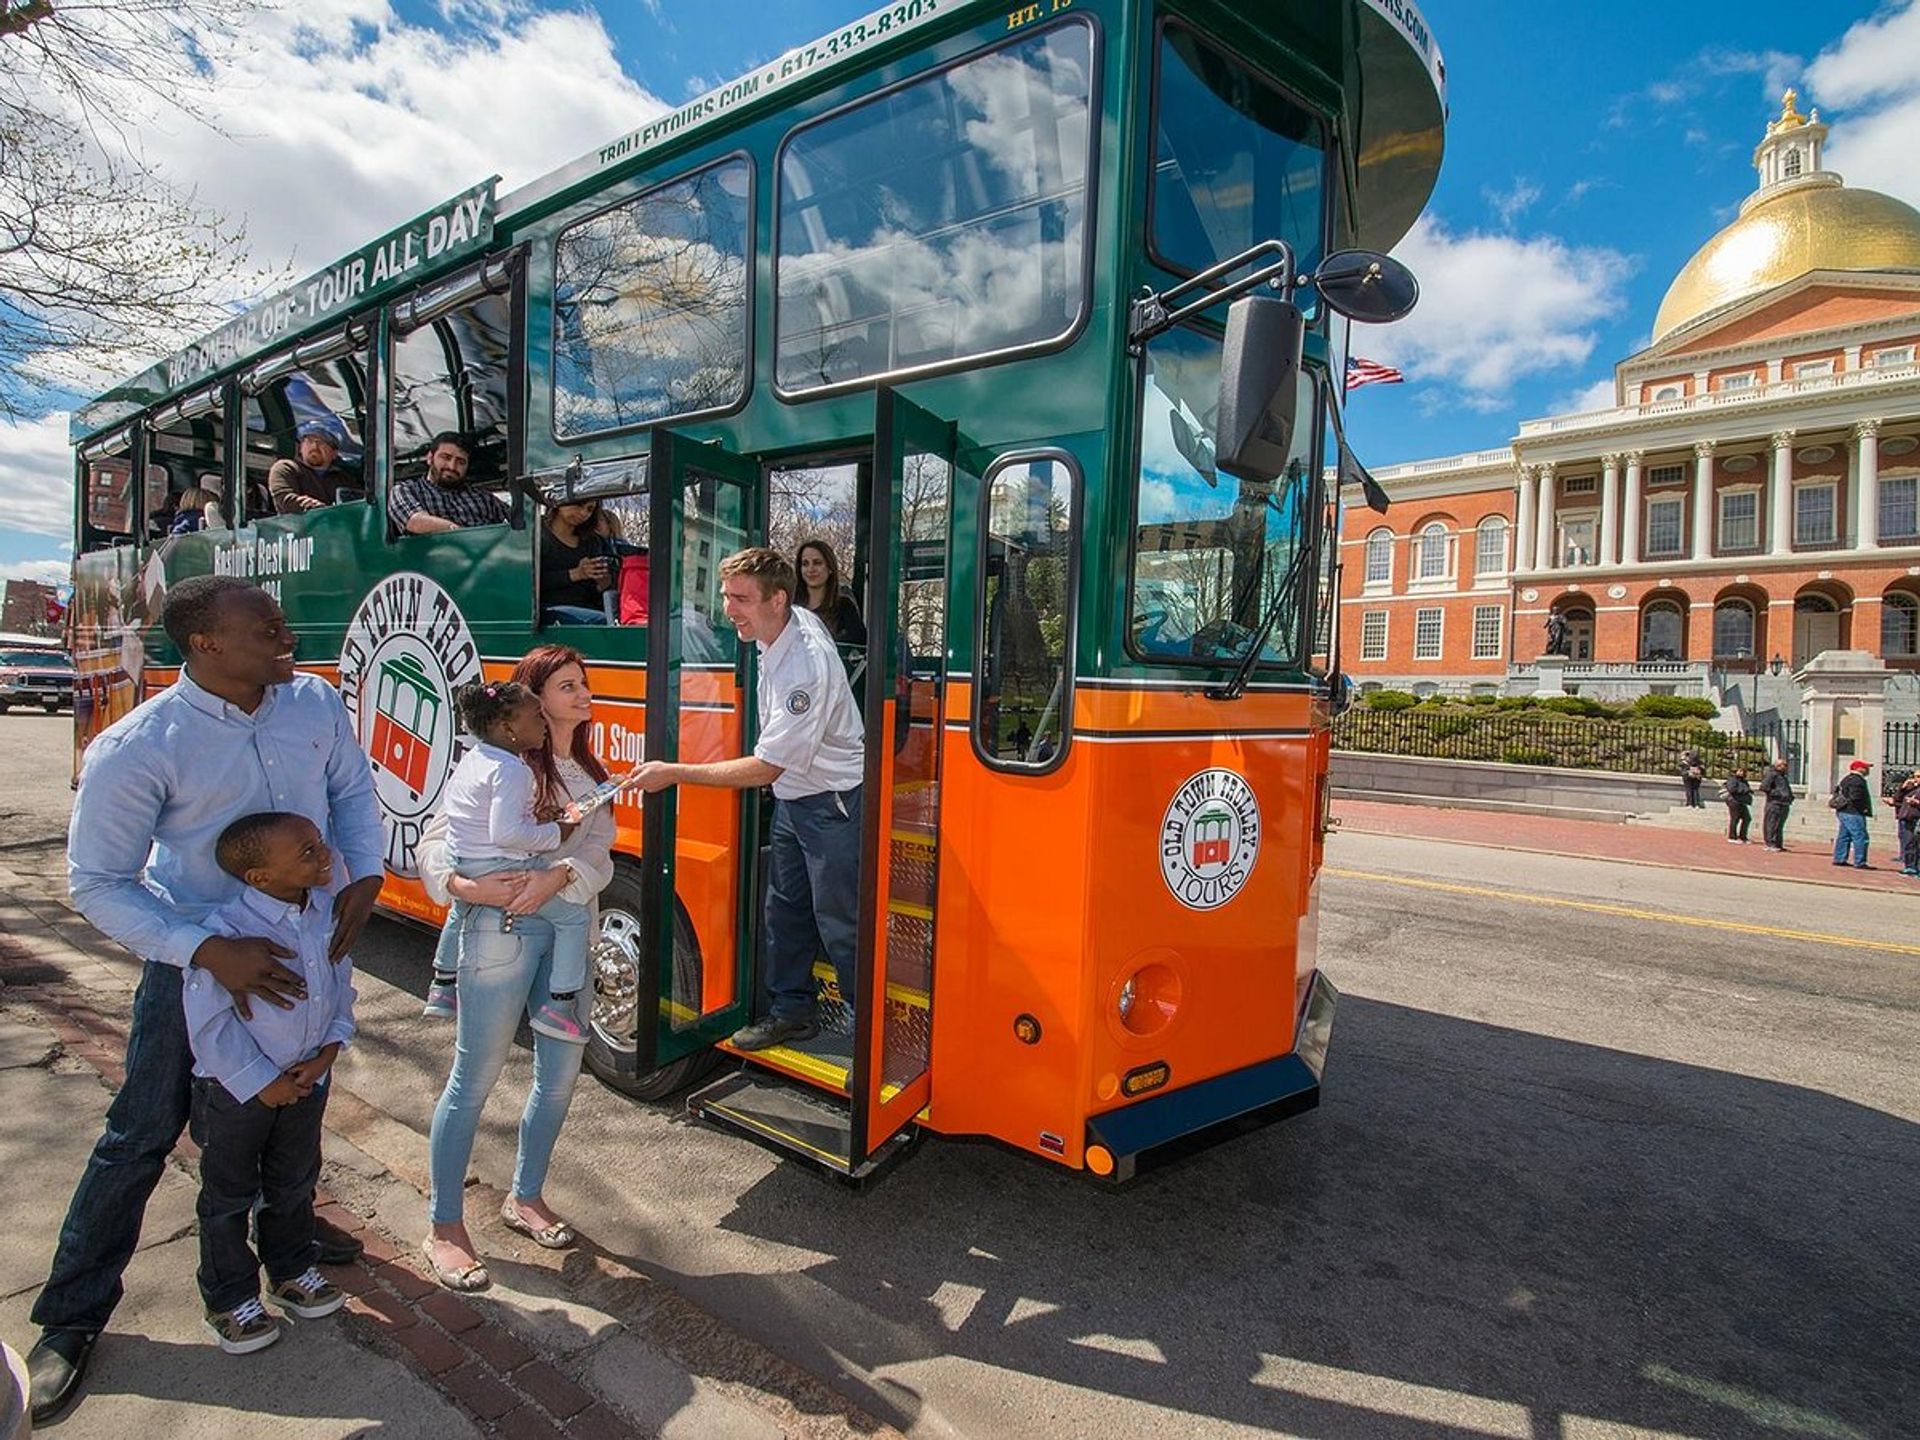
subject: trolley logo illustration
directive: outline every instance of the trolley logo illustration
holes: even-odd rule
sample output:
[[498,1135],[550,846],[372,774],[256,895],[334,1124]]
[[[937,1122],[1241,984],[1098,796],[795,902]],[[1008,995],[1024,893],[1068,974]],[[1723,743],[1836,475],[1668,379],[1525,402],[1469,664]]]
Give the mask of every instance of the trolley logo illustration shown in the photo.
[[340,656],[340,690],[361,744],[369,756],[385,826],[387,869],[405,877],[417,874],[414,857],[420,836],[462,751],[451,699],[457,686],[482,677],[477,647],[466,621],[452,599],[435,581],[419,573],[401,572],[382,581],[364,597],[348,625]]
[[1160,849],[1162,875],[1170,891],[1181,904],[1193,910],[1213,910],[1231,901],[1242,890],[1258,857],[1261,836],[1259,807],[1251,789],[1241,775],[1226,769],[1208,769],[1193,776],[1178,788],[1163,818]]

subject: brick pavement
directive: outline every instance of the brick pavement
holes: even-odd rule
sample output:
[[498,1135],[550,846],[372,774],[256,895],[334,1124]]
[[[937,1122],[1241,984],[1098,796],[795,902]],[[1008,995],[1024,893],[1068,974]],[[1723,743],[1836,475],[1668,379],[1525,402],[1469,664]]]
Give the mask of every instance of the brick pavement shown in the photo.
[[1900,875],[1889,821],[1875,815],[1870,854],[1876,868],[1864,871],[1832,866],[1830,844],[1790,829],[1785,853],[1768,852],[1759,841],[1759,819],[1755,818],[1751,845],[1728,845],[1723,833],[1648,825],[1341,799],[1334,802],[1333,815],[1341,830],[1626,862],[1741,876],[1772,876],[1845,888],[1920,893],[1920,881]]
[[[366,1251],[357,1263],[328,1272],[351,1295],[343,1319],[359,1340],[403,1361],[471,1419],[477,1434],[622,1440],[643,1436],[783,1435],[805,1440],[897,1436],[899,1432],[861,1412],[836,1392],[595,1246],[587,1235],[567,1253],[522,1246],[496,1220],[504,1195],[480,1183],[470,1186],[468,1214],[490,1218],[472,1226],[489,1256],[509,1255],[518,1290],[537,1284],[558,1303],[592,1315],[660,1374],[673,1376],[673,1393],[657,1398],[623,1393],[624,1406],[594,1385],[596,1354],[580,1346],[543,1349],[511,1295],[455,1295],[428,1279],[416,1245],[381,1229],[336,1186],[323,1186],[318,1198],[321,1214],[361,1237]],[[124,997],[85,988],[75,976],[98,978],[101,959],[124,970],[132,962],[103,953],[70,952],[70,940],[34,918],[47,904],[7,885],[19,877],[0,869],[0,991],[8,1011],[29,1015],[51,1031],[65,1057],[88,1065],[110,1089],[124,1082],[125,1025],[117,1014]],[[373,1108],[343,1090],[329,1107],[329,1151],[352,1146],[337,1133],[336,1109],[351,1130],[356,1113]],[[173,1158],[179,1166],[197,1160],[198,1148],[184,1135]],[[354,1178],[329,1163],[330,1178]]]

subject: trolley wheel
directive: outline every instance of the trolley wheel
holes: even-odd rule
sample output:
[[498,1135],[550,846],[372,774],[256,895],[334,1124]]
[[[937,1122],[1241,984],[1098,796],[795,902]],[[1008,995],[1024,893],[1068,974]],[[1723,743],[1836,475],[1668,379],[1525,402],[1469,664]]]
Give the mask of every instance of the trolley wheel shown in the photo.
[[[705,1047],[643,1074],[634,1073],[635,1038],[642,1006],[637,987],[641,949],[643,889],[637,877],[623,864],[616,864],[615,875],[600,897],[600,931],[591,955],[594,1001],[585,1059],[586,1067],[607,1087],[640,1101],[660,1101],[691,1084],[715,1063],[717,1053]],[[676,907],[673,942],[676,994],[699,994],[702,963],[689,924]],[[648,996],[647,1013],[651,1022],[653,999]]]

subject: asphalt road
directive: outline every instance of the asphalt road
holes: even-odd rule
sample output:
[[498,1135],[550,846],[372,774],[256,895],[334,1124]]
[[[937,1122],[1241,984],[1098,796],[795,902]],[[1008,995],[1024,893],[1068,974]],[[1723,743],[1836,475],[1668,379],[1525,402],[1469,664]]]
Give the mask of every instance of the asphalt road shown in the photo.
[[[932,1142],[869,1192],[850,1195],[741,1141],[583,1083],[547,1194],[597,1240],[918,1434],[1006,1437],[1291,1433],[1323,1437],[1501,1436],[1577,1440],[1626,1435],[1874,1437],[1920,1434],[1920,943],[1914,898],[1354,835],[1334,837],[1323,894],[1322,965],[1344,990],[1321,1109],[1109,1193],[988,1145]],[[445,1071],[449,1032],[416,1017],[429,951],[422,933],[379,921],[362,948],[362,1040],[341,1068],[348,1086],[422,1132]],[[58,880],[67,722],[0,716],[0,845],[13,869]],[[524,1053],[496,1092],[476,1164],[496,1182],[508,1172]]]

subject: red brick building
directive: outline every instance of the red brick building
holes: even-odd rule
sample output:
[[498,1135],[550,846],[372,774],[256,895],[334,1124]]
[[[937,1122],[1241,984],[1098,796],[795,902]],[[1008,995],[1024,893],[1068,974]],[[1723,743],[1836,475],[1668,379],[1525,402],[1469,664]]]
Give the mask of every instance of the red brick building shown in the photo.
[[1827,649],[1867,649],[1895,668],[1920,671],[1920,211],[1882,194],[1849,188],[1821,165],[1826,126],[1796,110],[1792,93],[1754,155],[1761,183],[1732,224],[1710,239],[1673,281],[1656,319],[1651,346],[1617,365],[1614,408],[1524,422],[1508,447],[1377,470],[1394,503],[1386,515],[1349,511],[1342,535],[1342,656],[1358,683],[1417,691],[1525,693],[1556,614],[1566,635],[1566,688],[1608,699],[1656,691],[1710,696],[1750,711],[1775,708],[1793,687],[1788,672]]

